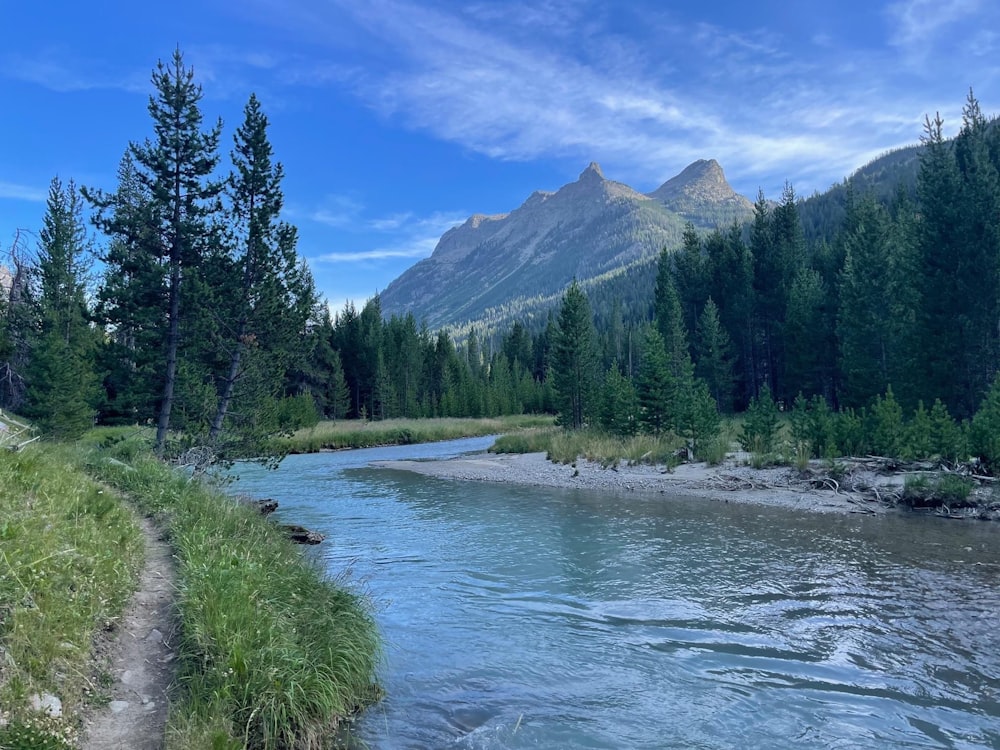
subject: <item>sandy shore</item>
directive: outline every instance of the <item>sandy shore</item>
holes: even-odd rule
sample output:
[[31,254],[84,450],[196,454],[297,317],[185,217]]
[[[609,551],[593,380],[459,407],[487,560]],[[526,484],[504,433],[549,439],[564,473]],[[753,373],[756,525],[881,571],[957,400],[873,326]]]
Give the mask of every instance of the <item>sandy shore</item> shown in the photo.
[[[546,487],[571,488],[633,493],[696,497],[712,501],[755,504],[830,513],[857,513],[878,514],[892,512],[892,508],[863,498],[861,494],[840,488],[836,490],[811,488],[793,468],[754,469],[745,465],[738,455],[715,467],[702,463],[684,464],[669,472],[662,467],[621,465],[612,470],[582,459],[572,466],[548,462],[544,453],[522,454],[499,454],[481,453],[452,459],[424,461],[402,460],[373,462],[375,467],[410,471],[439,478],[507,483]],[[883,477],[872,474],[854,478],[855,483],[863,483],[890,490],[902,485],[902,476]]]

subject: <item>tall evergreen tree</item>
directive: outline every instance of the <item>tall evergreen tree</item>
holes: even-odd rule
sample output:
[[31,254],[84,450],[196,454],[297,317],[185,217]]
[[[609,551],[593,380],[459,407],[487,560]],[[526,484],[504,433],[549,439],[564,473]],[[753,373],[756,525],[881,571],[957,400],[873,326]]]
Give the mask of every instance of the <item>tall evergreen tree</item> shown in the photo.
[[693,335],[699,318],[709,295],[709,279],[707,273],[707,266],[702,247],[702,242],[693,225],[689,222],[685,226],[682,237],[682,247],[673,255],[676,289],[681,309],[684,328],[689,335]]
[[837,327],[840,349],[840,368],[843,380],[842,401],[845,405],[857,408],[869,402],[889,386],[894,334],[891,317],[885,313],[891,298],[889,244],[890,223],[887,212],[870,196],[849,207],[842,238],[845,254],[840,283],[841,296]]
[[131,153],[127,151],[118,165],[118,189],[110,195],[84,188],[82,193],[97,210],[93,218],[94,224],[108,236],[109,242],[100,257],[104,270],[98,290],[94,316],[106,329],[108,340],[99,352],[101,368],[104,372],[104,398],[101,408],[101,420],[107,423],[136,423],[154,419],[157,412],[156,405],[163,388],[163,369],[167,320],[166,271],[158,228],[160,220],[150,192],[140,179]]
[[656,326],[664,345],[668,366],[675,377],[679,376],[684,363],[690,360],[687,334],[683,317],[683,312],[674,279],[670,257],[665,248],[659,255],[657,279],[655,288],[654,309]]
[[711,296],[706,303],[697,324],[695,350],[697,355],[695,372],[706,384],[719,409],[730,412],[732,408],[733,375],[732,364],[732,348],[729,336],[721,324],[718,308]]
[[212,286],[199,280],[203,261],[216,245],[213,224],[219,209],[218,197],[223,188],[222,182],[212,180],[218,161],[218,143],[221,131],[221,121],[208,131],[202,131],[203,116],[198,106],[203,95],[201,86],[194,83],[194,70],[186,66],[179,48],[167,64],[159,62],[151,79],[156,92],[150,96],[148,110],[153,121],[155,140],[131,145],[130,152],[138,168],[137,175],[156,207],[148,217],[156,221],[161,244],[159,249],[167,274],[165,357],[162,392],[157,415],[156,450],[162,454],[168,432],[177,383],[178,359],[181,350],[182,324],[193,323],[196,316],[211,309],[213,301],[205,298]]
[[785,394],[802,392],[809,395],[822,394],[828,390],[830,375],[824,355],[828,323],[824,315],[825,301],[829,295],[818,272],[808,268],[800,268],[793,280],[789,295],[784,327],[785,337]]
[[969,416],[970,412],[956,383],[956,376],[961,377],[960,363],[964,358],[962,335],[955,325],[956,317],[967,303],[963,298],[965,290],[960,277],[956,272],[962,229],[956,198],[960,192],[960,180],[951,148],[944,135],[942,119],[926,119],[918,187],[921,207],[918,246],[919,263],[922,272],[917,280],[920,292],[917,324],[920,336],[916,342],[919,347],[918,356],[923,373],[923,386],[920,390],[924,399],[941,398],[949,409],[960,416]]
[[642,352],[635,387],[638,404],[639,421],[644,431],[656,435],[663,434],[672,428],[676,415],[675,405],[677,400],[678,380],[671,370],[662,336],[656,326],[648,326],[644,332],[642,340]]
[[[219,276],[225,290],[220,300],[225,316],[220,321],[221,333],[217,344],[230,355],[220,382],[218,402],[210,428],[209,441],[217,442],[241,377],[244,356],[248,348],[256,348],[267,357],[270,365],[268,382],[258,383],[251,400],[272,399],[280,395],[283,378],[317,300],[311,276],[296,256],[296,230],[279,219],[283,201],[281,182],[284,173],[281,164],[272,161],[272,149],[267,134],[268,121],[255,94],[251,96],[244,110],[244,121],[235,133],[232,159],[234,170],[229,182],[231,230],[235,236],[235,258],[220,259],[222,267],[229,271]],[[241,429],[255,424],[252,402],[242,410]]]
[[551,376],[558,400],[558,409],[560,420],[565,426],[575,429],[583,427],[587,418],[596,405],[591,403],[597,366],[596,337],[588,300],[574,279],[564,296],[559,314],[552,355]]
[[95,371],[96,334],[89,325],[85,291],[87,263],[87,243],[80,196],[72,181],[65,186],[56,178],[51,182],[41,234],[38,265],[39,293],[37,301],[38,323],[33,333],[33,351],[27,379],[28,383],[25,413],[45,431],[60,437],[75,437],[92,426],[98,392],[98,381]]

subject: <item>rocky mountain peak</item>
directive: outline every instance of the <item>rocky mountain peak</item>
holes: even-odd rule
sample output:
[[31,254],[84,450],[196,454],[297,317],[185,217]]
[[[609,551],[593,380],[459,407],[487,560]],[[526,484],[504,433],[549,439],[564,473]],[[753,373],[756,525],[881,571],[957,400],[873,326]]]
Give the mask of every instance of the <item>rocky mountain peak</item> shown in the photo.
[[752,205],[747,198],[736,193],[726,180],[722,167],[715,159],[700,159],[690,164],[677,175],[666,182],[647,196],[661,202],[666,208],[684,214],[696,213],[707,208],[727,206],[740,211],[749,211]]
[[600,166],[597,162],[591,162],[587,168],[580,174],[579,181],[600,180],[604,180],[605,178],[602,170]]

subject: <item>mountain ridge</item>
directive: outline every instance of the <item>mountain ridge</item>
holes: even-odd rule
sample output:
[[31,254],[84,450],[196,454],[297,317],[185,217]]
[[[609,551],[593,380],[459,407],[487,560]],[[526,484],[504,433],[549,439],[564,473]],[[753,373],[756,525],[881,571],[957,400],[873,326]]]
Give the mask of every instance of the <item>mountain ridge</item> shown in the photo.
[[679,245],[687,221],[706,229],[750,217],[753,204],[730,187],[717,160],[698,160],[648,195],[620,182],[608,179],[598,163],[592,161],[575,180],[554,191],[537,190],[511,212],[490,215],[478,213],[444,233],[432,253],[395,279],[379,296],[385,315],[412,313],[431,328],[454,327],[471,322],[496,309],[524,307],[530,300],[547,299],[561,290],[574,278],[585,282]]

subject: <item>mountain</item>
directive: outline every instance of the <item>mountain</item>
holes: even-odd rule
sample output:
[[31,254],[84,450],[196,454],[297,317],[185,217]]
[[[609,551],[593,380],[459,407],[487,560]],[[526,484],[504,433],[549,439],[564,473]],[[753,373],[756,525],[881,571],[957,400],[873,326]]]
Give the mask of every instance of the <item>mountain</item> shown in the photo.
[[518,208],[504,215],[475,215],[443,235],[433,253],[395,279],[379,296],[385,315],[411,313],[432,328],[460,328],[475,321],[491,327],[513,318],[529,318],[547,309],[574,277],[587,286],[657,255],[663,247],[678,247],[686,221],[704,229],[747,219],[753,206],[729,186],[717,161],[700,159],[650,194],[643,194],[622,183],[607,179],[597,164],[592,162],[576,180],[554,192],[536,191]]
[[715,159],[696,161],[648,195],[669,210],[680,215],[697,226],[710,229],[730,224],[735,220],[743,220],[752,213],[753,205],[747,198],[735,192],[726,180],[722,168]]

